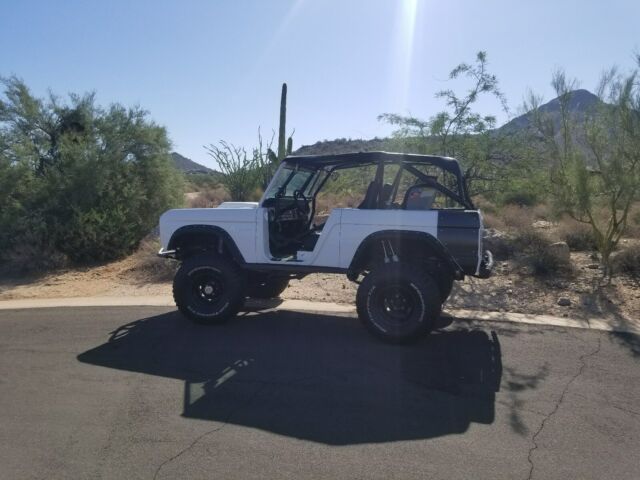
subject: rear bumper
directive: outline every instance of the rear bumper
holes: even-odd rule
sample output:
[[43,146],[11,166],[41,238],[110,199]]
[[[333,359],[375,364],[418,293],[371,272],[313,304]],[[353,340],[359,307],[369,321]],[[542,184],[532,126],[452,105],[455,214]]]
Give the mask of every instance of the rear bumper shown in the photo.
[[483,256],[478,273],[475,277],[482,278],[489,278],[492,274],[493,269],[494,265],[494,260],[491,251],[487,250],[483,252]]

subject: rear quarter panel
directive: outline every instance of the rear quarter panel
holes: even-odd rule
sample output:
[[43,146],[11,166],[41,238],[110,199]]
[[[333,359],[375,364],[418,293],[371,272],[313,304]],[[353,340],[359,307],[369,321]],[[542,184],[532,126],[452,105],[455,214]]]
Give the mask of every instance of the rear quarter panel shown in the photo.
[[476,274],[479,268],[479,263],[482,256],[481,234],[482,226],[482,220],[480,212],[476,210],[451,210],[438,210],[438,227],[437,232],[438,238],[462,268],[465,273],[471,275]]
[[394,210],[374,210],[342,209],[342,220],[339,262],[340,268],[347,268],[350,264],[360,243],[371,234],[383,230],[396,230],[421,231],[437,237],[438,225],[438,212],[434,210],[420,211]]
[[479,210],[422,210],[418,211],[396,210],[372,210],[342,209],[339,265],[342,269],[348,267],[360,243],[368,236],[373,233],[384,230],[402,230],[423,232],[431,235],[440,241],[462,268],[465,273],[471,275],[477,273],[482,251],[481,238],[482,220]]

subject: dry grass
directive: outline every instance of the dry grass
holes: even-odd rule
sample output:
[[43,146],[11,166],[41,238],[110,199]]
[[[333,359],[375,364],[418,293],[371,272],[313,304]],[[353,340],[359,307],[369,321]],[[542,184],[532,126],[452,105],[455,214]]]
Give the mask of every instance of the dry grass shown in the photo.
[[210,208],[218,206],[222,202],[229,200],[229,196],[226,190],[221,185],[214,188],[208,188],[202,191],[191,194],[187,194],[187,206],[190,208]]
[[579,222],[570,218],[565,217],[559,224],[556,233],[557,238],[562,241],[566,242],[569,247],[572,251],[594,251],[597,247],[593,231],[590,225]]
[[520,230],[530,228],[533,223],[538,220],[544,220],[547,218],[539,214],[537,207],[523,207],[515,205],[507,205],[502,210],[500,216],[506,228],[511,228],[515,230]]
[[27,234],[11,249],[5,252],[0,260],[0,274],[11,275],[33,275],[68,267],[70,263],[68,258],[51,246],[42,245],[36,237],[32,238]]
[[173,260],[159,257],[157,255],[160,245],[159,241],[157,237],[148,236],[141,243],[139,247],[136,251],[130,258],[132,261],[133,266],[125,271],[125,275],[129,275],[135,279],[142,281],[159,282],[166,282],[172,280],[178,266],[178,262]]
[[615,273],[620,273],[628,275],[635,278],[640,278],[640,245],[633,245],[620,250],[613,259],[613,269]]
[[552,241],[549,236],[537,230],[530,228],[523,230],[514,237],[514,250],[523,254],[519,259],[520,263],[528,268],[533,275],[541,277],[547,277],[553,275],[567,276],[572,274],[573,270],[570,259],[564,257],[551,247]]
[[528,228],[535,222],[540,220],[551,221],[553,217],[551,210],[546,204],[539,204],[532,206],[508,205],[501,207],[482,199],[475,204],[481,209],[483,213],[484,223],[486,227],[501,230],[520,230],[524,228]]
[[628,237],[635,238],[640,238],[640,203],[635,203],[631,208],[629,214],[629,220],[626,234]]

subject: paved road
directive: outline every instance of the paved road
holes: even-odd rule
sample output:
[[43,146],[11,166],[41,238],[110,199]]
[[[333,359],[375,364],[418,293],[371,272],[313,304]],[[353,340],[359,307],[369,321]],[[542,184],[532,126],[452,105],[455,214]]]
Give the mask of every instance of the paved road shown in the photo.
[[418,344],[406,347],[387,346],[370,337],[354,318],[278,311],[248,314],[224,326],[207,328],[187,323],[171,309],[158,307],[121,307],[0,311],[0,479],[49,478],[187,478],[350,478],[537,479],[602,478],[629,479],[640,477],[640,337],[571,329],[457,321]]

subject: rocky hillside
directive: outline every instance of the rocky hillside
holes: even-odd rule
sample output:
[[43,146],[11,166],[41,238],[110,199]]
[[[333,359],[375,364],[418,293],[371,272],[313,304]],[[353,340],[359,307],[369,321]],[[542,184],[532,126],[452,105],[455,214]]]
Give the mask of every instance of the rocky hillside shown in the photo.
[[171,155],[176,168],[184,173],[215,173],[215,171],[188,158],[183,156],[176,152],[172,152]]
[[[595,95],[587,90],[581,89],[572,92],[571,98],[569,104],[569,110],[576,120],[580,121],[584,119],[585,114],[602,104],[602,101]],[[497,133],[506,133],[511,134],[526,131],[532,124],[532,113],[528,112],[511,120],[504,125],[497,129]],[[547,103],[543,104],[539,109],[542,115],[551,118],[557,130],[560,123],[560,103],[557,97]]]
[[357,152],[388,150],[389,139],[381,139],[377,137],[369,140],[359,139],[347,139],[343,138],[332,140],[319,141],[312,145],[302,146],[294,152],[294,155],[312,155],[331,154]]

